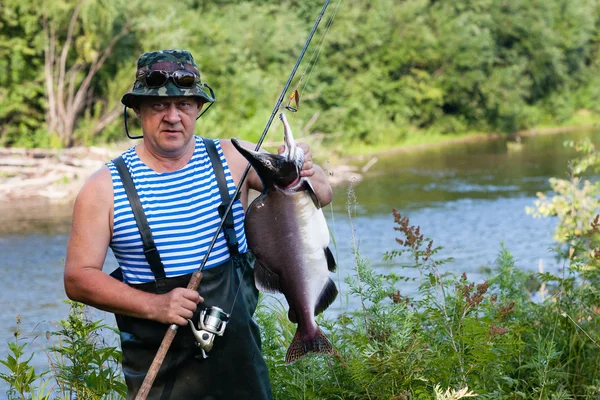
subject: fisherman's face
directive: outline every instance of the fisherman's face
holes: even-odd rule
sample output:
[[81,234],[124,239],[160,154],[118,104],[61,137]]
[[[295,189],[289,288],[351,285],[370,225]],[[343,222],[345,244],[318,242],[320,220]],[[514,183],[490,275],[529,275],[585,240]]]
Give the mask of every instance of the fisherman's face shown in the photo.
[[144,141],[156,151],[163,153],[171,154],[185,151],[193,138],[195,127],[195,122],[204,103],[203,101],[192,97],[148,97],[142,99],[135,110],[138,117],[141,121],[144,135]]

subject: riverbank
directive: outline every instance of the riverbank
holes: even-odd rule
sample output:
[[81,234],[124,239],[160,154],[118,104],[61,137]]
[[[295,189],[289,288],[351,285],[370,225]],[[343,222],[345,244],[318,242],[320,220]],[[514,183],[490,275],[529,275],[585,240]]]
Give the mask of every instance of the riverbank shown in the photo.
[[[59,150],[45,149],[0,148],[0,210],[6,214],[24,204],[48,205],[67,204],[72,202],[86,179],[96,170],[130,146],[132,142],[123,142],[105,147],[82,147]],[[472,133],[454,136],[442,135],[424,135],[420,138],[408,140],[397,146],[389,147],[361,146],[359,152],[355,149],[345,152],[317,143],[308,143],[316,149],[317,161],[327,172],[332,186],[340,186],[351,182],[355,183],[360,182],[369,169],[377,163],[379,156],[419,151],[430,148],[455,144],[479,142],[489,140],[506,140],[508,135],[497,133]],[[586,124],[558,127],[538,128],[517,132],[513,137],[522,137],[554,134],[595,129],[599,123],[586,121]]]
[[24,149],[6,148],[0,149],[0,203],[9,203],[43,201],[52,204],[69,202],[73,200],[84,181],[107,161],[121,153],[122,149],[118,148],[81,147],[61,150],[45,149]]
[[497,133],[493,132],[489,133],[474,132],[456,135],[429,134],[425,134],[418,138],[412,136],[397,146],[361,146],[359,150],[353,149],[347,149],[344,151],[337,151],[338,156],[336,162],[343,164],[350,164],[367,160],[379,156],[393,154],[399,154],[412,151],[417,151],[441,146],[465,143],[473,143],[492,140],[498,140],[513,141],[518,138],[528,137],[540,135],[548,135],[590,130],[597,129],[600,125],[600,120],[586,121],[586,123],[575,125],[555,127],[541,127],[518,131],[511,135],[504,133]]

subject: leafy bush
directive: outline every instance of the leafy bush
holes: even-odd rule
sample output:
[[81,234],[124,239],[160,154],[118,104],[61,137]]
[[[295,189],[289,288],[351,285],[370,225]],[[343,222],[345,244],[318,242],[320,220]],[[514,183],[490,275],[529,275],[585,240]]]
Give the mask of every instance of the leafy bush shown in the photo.
[[99,321],[91,321],[86,313],[87,307],[80,303],[69,301],[71,308],[68,318],[59,322],[59,330],[51,334],[57,341],[49,349],[49,360],[59,392],[66,394],[68,398],[87,399],[104,399],[108,396],[120,395],[126,396],[126,388],[121,375],[120,367],[121,353],[118,348],[107,345],[101,333],[103,329],[115,330]]
[[120,372],[120,364],[121,354],[120,350],[107,344],[102,333],[105,328],[114,332],[100,321],[91,321],[87,313],[87,307],[80,303],[68,301],[71,306],[71,310],[67,319],[59,321],[57,331],[47,333],[47,338],[52,341],[50,347],[45,350],[49,361],[49,369],[39,373],[29,364],[34,354],[23,360],[28,343],[19,344],[20,330],[19,332],[20,317],[17,318],[17,330],[15,334],[15,342],[8,344],[11,352],[6,359],[0,361],[9,370],[8,374],[0,373],[0,378],[9,384],[8,399],[38,400],[57,399],[74,399],[97,400],[122,399],[126,394],[126,387]]
[[8,369],[9,373],[0,373],[0,378],[9,384],[9,389],[6,394],[8,400],[25,399],[47,400],[51,397],[46,391],[46,382],[40,382],[49,371],[37,373],[34,367],[29,364],[33,357],[33,353],[26,359],[24,359],[25,353],[28,343],[19,344],[19,339],[21,335],[20,329],[21,317],[17,315],[17,327],[14,334],[15,340],[8,343],[10,352],[5,360],[0,360],[0,362]]
[[600,154],[588,138],[578,144],[572,141],[565,142],[565,146],[573,148],[578,152],[579,156],[570,163],[570,179],[551,178],[550,182],[553,193],[550,197],[543,193],[537,193],[538,199],[535,203],[535,207],[529,207],[525,210],[536,218],[551,217],[557,217],[558,222],[554,237],[557,243],[562,258],[570,261],[570,267],[579,271],[587,278],[600,279],[600,251],[596,250],[600,247],[599,219],[600,209],[600,181],[590,179],[588,175],[597,174],[600,170]]
[[[418,294],[414,297],[402,295],[396,284],[412,279],[394,274],[383,275],[375,272],[355,248],[355,265],[353,274],[345,279],[349,289],[348,296],[360,300],[360,308],[346,311],[336,318],[319,318],[319,324],[325,328],[337,352],[333,358],[308,357],[288,366],[283,365],[285,351],[295,328],[288,320],[283,306],[260,310],[258,317],[263,328],[264,352],[270,371],[275,397],[282,399],[428,399],[468,397],[475,394],[486,399],[529,398],[546,399],[597,398],[600,362],[600,318],[597,312],[600,307],[597,285],[590,285],[574,267],[562,276],[542,272],[534,274],[521,271],[510,253],[502,244],[496,264],[488,280],[480,283],[470,282],[467,276],[441,272],[448,259],[435,259],[440,249],[404,216],[394,211],[395,228],[401,235],[396,241],[402,248],[386,253],[385,259],[397,261],[398,268],[416,268],[420,273]],[[529,290],[532,279],[540,283],[535,293]]]

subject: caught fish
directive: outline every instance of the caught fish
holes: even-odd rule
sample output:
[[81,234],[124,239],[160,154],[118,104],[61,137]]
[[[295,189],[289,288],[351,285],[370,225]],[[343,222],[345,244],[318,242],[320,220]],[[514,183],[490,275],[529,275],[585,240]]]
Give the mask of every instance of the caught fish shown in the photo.
[[245,229],[249,247],[256,254],[255,279],[258,289],[265,292],[279,292],[284,294],[289,306],[288,318],[297,324],[297,330],[286,354],[286,363],[291,363],[310,353],[333,353],[332,346],[315,321],[315,316],[327,309],[339,292],[329,275],[337,266],[329,247],[329,231],[317,197],[308,179],[300,176],[304,158],[304,151],[295,144],[291,129],[283,113],[279,117],[284,125],[285,151],[279,155],[253,151],[241,146],[235,138],[232,143],[254,168],[262,181],[264,189],[260,195],[249,205],[245,220]]

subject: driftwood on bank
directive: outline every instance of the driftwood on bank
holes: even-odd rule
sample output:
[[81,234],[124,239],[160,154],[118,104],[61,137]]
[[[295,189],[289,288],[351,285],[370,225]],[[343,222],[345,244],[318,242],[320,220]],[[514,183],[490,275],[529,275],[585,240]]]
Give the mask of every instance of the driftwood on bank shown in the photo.
[[[0,203],[8,203],[23,200],[33,200],[48,201],[54,203],[68,203],[72,201],[87,178],[108,161],[119,155],[128,145],[123,145],[121,149],[111,149],[94,147],[84,148],[83,147],[60,150],[44,149],[0,148]],[[342,165],[333,165],[326,161],[322,166],[325,170],[332,186],[346,185],[361,182],[364,173],[378,160],[372,157],[362,168],[356,166]]]
[[92,147],[88,148],[73,148],[62,150],[0,148],[0,201],[8,202],[23,200],[47,200],[53,202],[68,202],[73,200],[85,180],[105,163],[118,155],[122,151],[102,148]]

